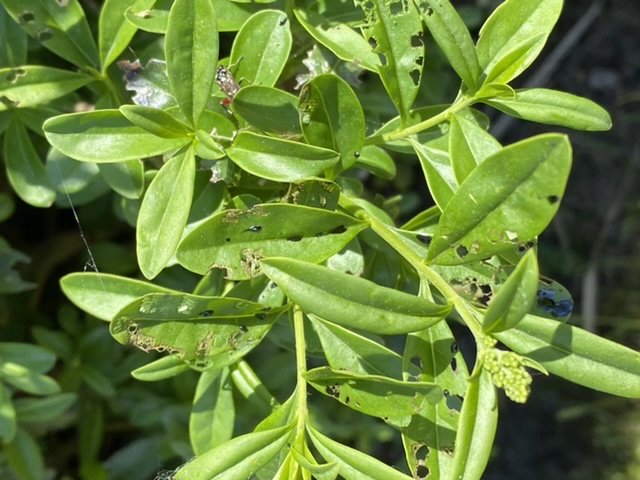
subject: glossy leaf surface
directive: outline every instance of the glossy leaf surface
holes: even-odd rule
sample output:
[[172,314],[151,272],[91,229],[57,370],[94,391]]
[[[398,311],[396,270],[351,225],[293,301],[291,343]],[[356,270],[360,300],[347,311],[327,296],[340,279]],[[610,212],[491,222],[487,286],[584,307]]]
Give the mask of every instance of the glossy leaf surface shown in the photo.
[[508,146],[488,158],[469,175],[446,206],[430,246],[427,257],[431,263],[447,265],[460,264],[483,259],[531,239],[543,231],[555,214],[564,191],[571,163],[571,149],[567,138],[561,135],[549,134],[535,137]]
[[401,334],[426,328],[442,319],[451,310],[449,306],[435,304],[425,299],[392,289],[380,286],[366,279],[358,278],[320,266],[285,258],[269,258],[260,262],[263,272],[282,289],[291,300],[307,312],[343,326],[385,335]]
[[240,132],[231,147],[227,149],[227,154],[238,166],[250,173],[271,180],[282,182],[290,182],[318,175],[337,163],[339,159],[338,153],[328,149],[291,141],[266,136],[248,132]]
[[635,351],[574,326],[537,316],[528,315],[512,329],[492,334],[500,341],[519,354],[529,357],[538,362],[551,373],[588,388],[620,396],[632,398],[640,398],[640,355]]
[[260,304],[241,299],[225,297],[204,297],[186,294],[163,294],[155,293],[139,298],[121,310],[110,324],[110,330],[115,339],[123,344],[130,343],[145,351],[157,351],[177,354],[181,359],[192,367],[201,370],[224,367],[243,357],[259,343],[269,330],[276,319],[286,308],[272,309]]
[[287,16],[284,12],[275,10],[263,10],[251,16],[243,25],[234,41],[230,57],[230,64],[237,66],[232,72],[241,84],[259,85],[271,87],[275,85],[289,56],[292,43],[292,37]]
[[202,274],[213,268],[225,269],[227,278],[240,280],[255,276],[258,272],[258,262],[260,258],[270,256],[289,256],[317,263],[340,251],[366,225],[354,218],[343,214],[322,209],[288,204],[262,204],[248,210],[240,210],[230,209],[214,216],[197,227],[185,237],[178,250],[177,257],[180,263],[189,270]]
[[167,264],[174,255],[188,218],[193,196],[196,165],[193,150],[189,150],[183,154],[174,157],[165,164],[154,178],[146,192],[138,215],[136,233],[136,249],[139,266],[146,278],[154,278]]
[[300,134],[300,127],[298,115],[298,98],[282,90],[266,86],[250,85],[240,89],[236,95],[231,106],[232,111],[243,118],[252,125],[267,132],[286,134]]
[[187,137],[173,138],[162,138],[152,134],[141,128],[134,125],[117,110],[100,110],[98,111],[61,115],[47,120],[43,126],[47,139],[52,145],[63,153],[74,159],[91,162],[115,162],[138,159],[162,154],[171,150],[177,149],[185,145],[191,140]]

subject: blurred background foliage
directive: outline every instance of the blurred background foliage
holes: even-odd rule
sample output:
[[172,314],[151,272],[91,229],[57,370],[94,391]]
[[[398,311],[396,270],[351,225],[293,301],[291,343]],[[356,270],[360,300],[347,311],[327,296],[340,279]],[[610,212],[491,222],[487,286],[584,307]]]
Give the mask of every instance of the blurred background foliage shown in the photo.
[[[135,233],[131,225],[131,202],[125,202],[99,181],[72,195],[81,230],[63,192],[51,208],[39,209],[26,205],[13,194],[2,169],[0,181],[0,341],[36,343],[52,351],[59,359],[47,374],[57,380],[63,391],[77,394],[75,405],[57,417],[23,426],[38,440],[51,479],[150,479],[192,457],[187,422],[198,374],[192,371],[163,382],[143,383],[130,378],[129,371],[148,362],[153,355],[121,347],[112,340],[104,323],[80,313],[63,297],[57,282],[62,275],[91,267],[84,241],[85,237],[100,271],[139,277],[135,256]],[[518,79],[514,86],[534,85],[567,91],[599,102],[613,115],[614,129],[604,133],[568,132],[574,145],[574,165],[561,211],[540,241],[541,272],[562,282],[573,294],[576,305],[571,321],[636,349],[640,348],[640,136],[640,3],[635,0],[574,0],[567,2],[560,23],[541,58],[525,77]],[[640,479],[640,405],[638,401],[614,398],[554,379],[536,376],[530,401],[524,407],[504,400],[494,456],[485,477],[491,480],[513,479],[626,480]],[[400,466],[403,460],[398,436],[385,425],[341,408],[316,394],[312,413],[328,435]],[[397,156],[398,174],[392,182],[366,177],[367,189],[381,195],[385,207],[402,220],[432,203],[416,161],[409,156]],[[285,340],[264,343],[248,359],[280,401],[289,393],[294,366]],[[435,46],[427,37],[427,69],[416,106],[451,101],[459,85]],[[374,123],[394,116],[393,107],[385,102],[379,81],[370,75],[360,75],[357,90]],[[487,110],[492,117],[493,134],[504,144],[548,130],[542,126],[507,120]],[[499,0],[455,1],[470,27],[476,31]],[[148,60],[160,52],[157,37],[139,32],[123,58]],[[236,432],[250,431],[263,414],[237,395]],[[198,279],[177,267],[164,270],[157,282],[183,291],[193,287]],[[62,60],[29,39],[27,63],[72,68]],[[313,43],[299,31],[295,39],[301,46],[285,74],[287,84],[295,85],[295,75],[305,72],[301,62]],[[71,111],[78,102],[95,102],[93,92],[85,88],[54,103],[58,111]],[[102,2],[83,0],[82,4],[94,29]],[[48,148],[44,139],[32,136],[43,161]],[[0,479],[11,479],[4,456],[0,455]],[[228,53],[233,34],[222,34],[221,54]]]

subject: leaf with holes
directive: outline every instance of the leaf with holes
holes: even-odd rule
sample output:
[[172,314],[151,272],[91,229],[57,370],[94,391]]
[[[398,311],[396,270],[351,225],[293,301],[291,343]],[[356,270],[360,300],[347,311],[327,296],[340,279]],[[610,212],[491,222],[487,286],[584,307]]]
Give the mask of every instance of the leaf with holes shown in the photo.
[[294,13],[298,21],[313,38],[341,59],[348,62],[353,62],[372,72],[377,72],[381,65],[379,57],[371,51],[370,46],[363,37],[342,21],[329,18],[313,11],[308,7],[303,8],[294,8]]
[[16,194],[24,201],[35,207],[50,207],[55,200],[56,194],[47,175],[46,170],[33,145],[23,124],[14,119],[10,123],[4,136],[4,144],[3,155],[8,179]]
[[94,80],[88,75],[50,67],[40,66],[22,66],[18,67],[0,69],[0,111],[12,108],[25,108],[40,105],[63,96],[78,89]]
[[467,391],[465,395],[458,424],[458,433],[456,437],[453,463],[449,478],[453,479],[472,480],[481,478],[490,457],[497,427],[498,415],[498,398],[490,374],[483,369],[470,378]]
[[466,364],[450,329],[446,322],[440,322],[428,329],[408,335],[403,355],[403,378],[435,383],[441,387],[445,395],[438,403],[426,404],[423,411],[413,417],[411,423],[401,431],[408,464],[411,470],[416,476],[426,468],[436,477],[447,478],[446,473],[451,469],[452,457],[445,452],[453,450],[460,408],[467,386],[468,373]]
[[292,43],[292,37],[287,16],[284,12],[275,10],[262,10],[252,16],[245,22],[234,40],[229,61],[234,75],[241,84],[261,85],[271,87],[275,85],[289,57]]
[[327,367],[320,367],[308,371],[305,375],[306,380],[318,391],[333,398],[352,409],[362,413],[380,418],[391,425],[398,427],[404,427],[408,425],[412,416],[422,411],[427,403],[436,403],[442,396],[442,391],[438,385],[434,383],[413,381],[407,382],[378,375],[365,375],[343,370],[337,370]]
[[532,315],[528,315],[512,329],[491,334],[497,339],[516,352],[535,360],[551,373],[570,381],[598,391],[629,398],[640,398],[640,355],[636,351],[574,326],[554,320]]
[[174,255],[181,238],[188,219],[193,197],[196,164],[193,149],[191,148],[184,152],[170,159],[160,170],[153,179],[146,192],[141,205],[136,224],[136,249],[139,266],[144,276],[149,279],[154,278],[168,263]]
[[605,131],[611,129],[611,119],[608,113],[601,107],[588,99],[560,91],[540,88],[515,90],[515,98],[501,97],[496,97],[485,100],[487,103],[501,111],[517,118],[546,124],[562,126],[578,130],[595,131]]
[[185,294],[170,294],[152,293],[139,298],[122,309],[110,324],[110,332],[119,343],[132,344],[144,351],[157,351],[177,354],[179,358],[194,368],[200,370],[222,368],[240,359],[259,344],[270,329],[272,324],[288,307],[272,308],[242,299],[223,297],[207,297]]
[[43,126],[47,140],[56,148],[70,157],[81,161],[96,162],[115,162],[145,158],[158,155],[181,148],[190,142],[189,137],[167,138],[161,138],[133,124],[118,110],[108,110],[102,110],[72,114],[60,115],[46,121]]
[[284,291],[287,296],[307,313],[311,313],[334,323],[350,328],[355,328],[384,335],[400,334],[427,328],[441,320],[450,310],[450,305],[439,305],[422,298],[393,289],[380,286],[366,279],[359,278],[320,266],[288,258],[268,258],[261,261],[261,267],[264,273]]
[[376,0],[370,1],[358,0],[354,3],[363,9],[366,18],[366,22],[362,30],[367,40],[376,46],[372,51],[381,57],[381,64],[378,71],[384,86],[405,123],[408,118],[410,110],[419,88],[424,56],[424,46],[421,38],[422,34],[422,22],[413,1],[391,2],[384,0]]
[[248,210],[240,210],[230,209],[214,216],[197,227],[184,238],[179,247],[177,255],[178,261],[186,268],[197,273],[204,274],[211,268],[225,269],[228,278],[236,280],[246,279],[259,274],[259,259],[268,256],[288,256],[318,263],[338,252],[367,225],[347,215],[322,209],[290,204],[262,204]]
[[354,164],[363,146],[365,130],[365,119],[359,100],[349,85],[338,76],[331,74],[324,74],[316,77],[304,85],[300,94],[300,123],[306,140],[312,144],[339,152],[341,157],[341,163],[342,169],[348,169]]
[[199,119],[209,99],[215,76],[218,56],[219,39],[215,24],[216,17],[213,6],[210,0],[176,0],[171,7],[165,39],[165,54],[167,65],[167,74],[171,91],[189,122],[194,126],[198,126]]
[[102,73],[106,72],[106,70],[118,57],[127,47],[137,30],[136,26],[125,18],[125,11],[129,8],[139,10],[144,10],[152,7],[156,0],[134,0],[133,5],[131,0],[107,0],[102,7],[98,25],[99,49]]
[[469,31],[460,15],[448,0],[416,0],[417,5],[421,12],[424,21],[431,34],[453,68],[469,90],[474,91],[480,76],[480,68],[474,44]]
[[535,60],[545,44],[551,31],[558,19],[562,6],[562,0],[540,0],[535,2],[518,0],[505,0],[492,14],[482,26],[476,48],[480,66],[483,70],[484,83],[507,83],[525,70]]
[[544,230],[555,214],[564,191],[571,164],[571,146],[566,136],[555,134],[546,134],[524,140],[504,148],[488,158],[469,175],[445,207],[427,254],[427,261],[434,264],[449,265],[462,264],[484,259],[532,239]]
[[486,333],[502,331],[512,328],[533,308],[538,288],[539,273],[535,249],[530,249],[522,258],[514,270],[499,288],[484,316],[483,323],[483,329]]
[[93,37],[82,8],[78,0],[52,1],[32,1],[25,5],[25,0],[2,0],[2,4],[10,15],[28,34],[54,53],[79,67],[99,67],[99,57]]
[[107,321],[111,321],[115,315],[123,308],[137,298],[150,293],[170,293],[172,290],[151,283],[110,274],[87,272],[70,273],[60,279],[60,287],[65,294],[77,307],[98,318]]

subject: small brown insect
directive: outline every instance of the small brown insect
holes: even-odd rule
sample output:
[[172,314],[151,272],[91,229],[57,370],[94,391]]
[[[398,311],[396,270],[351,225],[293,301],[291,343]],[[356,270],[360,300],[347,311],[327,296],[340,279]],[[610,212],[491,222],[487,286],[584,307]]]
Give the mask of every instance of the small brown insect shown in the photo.
[[221,65],[217,67],[216,75],[215,80],[221,91],[228,97],[222,101],[223,105],[228,106],[233,100],[240,87],[239,83],[235,79],[230,71],[224,66]]

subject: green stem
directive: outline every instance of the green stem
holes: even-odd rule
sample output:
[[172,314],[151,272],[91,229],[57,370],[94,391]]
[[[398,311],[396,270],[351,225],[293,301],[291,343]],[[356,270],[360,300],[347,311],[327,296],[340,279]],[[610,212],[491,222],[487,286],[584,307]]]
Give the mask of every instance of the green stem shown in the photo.
[[[357,215],[363,218],[370,223],[370,228],[384,240],[416,269],[418,273],[435,287],[455,309],[478,341],[486,337],[468,302],[464,299],[436,272],[424,263],[423,259],[413,250],[406,243],[391,227],[374,217],[370,215],[363,210],[359,210]],[[354,207],[355,205],[347,196],[341,195],[341,203]]]
[[299,451],[304,451],[306,421],[308,416],[307,393],[307,383],[305,378],[305,374],[307,370],[306,355],[306,344],[304,332],[304,318],[303,313],[297,305],[294,310],[294,328],[296,359],[297,383],[296,387],[297,413],[297,419],[295,443]]
[[367,138],[364,144],[370,144],[385,143],[400,139],[422,132],[448,120],[455,113],[475,103],[475,98],[460,96],[455,102],[446,109],[438,114],[423,121],[399,130],[392,132]]

